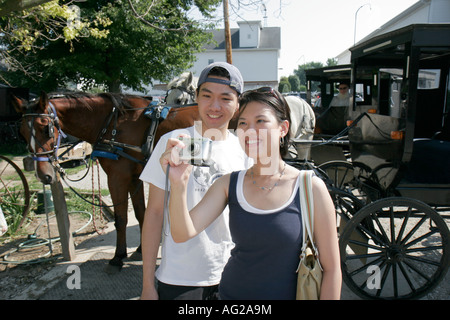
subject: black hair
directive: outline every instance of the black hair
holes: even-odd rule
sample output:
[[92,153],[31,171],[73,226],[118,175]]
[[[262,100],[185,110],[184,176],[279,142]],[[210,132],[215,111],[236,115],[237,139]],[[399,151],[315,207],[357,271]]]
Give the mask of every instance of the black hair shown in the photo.
[[[291,124],[290,109],[288,104],[283,96],[277,90],[269,88],[271,90],[265,91],[257,91],[261,89],[247,91],[243,93],[240,97],[239,102],[239,112],[242,113],[245,109],[248,103],[254,101],[262,103],[268,106],[273,109],[276,116],[278,122],[280,123],[287,120],[290,128]],[[290,131],[289,129],[284,138],[284,143],[280,145],[280,153],[282,157],[287,155],[288,153],[290,137]]]

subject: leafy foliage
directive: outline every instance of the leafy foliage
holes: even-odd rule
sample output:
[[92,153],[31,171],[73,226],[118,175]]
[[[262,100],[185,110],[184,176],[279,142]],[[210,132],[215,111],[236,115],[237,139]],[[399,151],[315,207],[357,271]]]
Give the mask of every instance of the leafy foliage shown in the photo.
[[301,85],[306,86],[306,75],[305,70],[310,69],[320,68],[327,66],[333,66],[337,65],[337,60],[334,58],[328,58],[326,62],[326,65],[324,66],[322,62],[309,62],[302,65],[299,65],[297,69],[295,70],[294,71],[294,75],[295,75],[299,78],[300,82]]
[[287,77],[281,77],[278,89],[279,92],[283,93],[287,93],[291,91],[291,86]]
[[[31,78],[36,78],[40,73],[33,69],[30,59],[22,59],[37,52],[42,49],[49,43],[57,41],[63,41],[70,44],[74,39],[84,37],[91,37],[103,38],[107,36],[108,32],[105,28],[111,23],[111,21],[99,15],[90,20],[82,19],[72,5],[70,1],[62,5],[57,1],[49,1],[33,7],[27,10],[15,11],[0,18],[0,33],[1,31],[0,43],[2,50],[0,50],[0,58],[4,67],[10,70],[17,71]],[[5,79],[4,74],[2,74],[3,81]]]
[[[81,21],[88,24],[89,34],[78,33],[74,35],[69,32],[61,32],[66,27],[61,24],[57,31],[65,36],[55,39],[43,37],[35,39],[36,50],[13,50],[12,53],[21,64],[27,66],[27,72],[20,68],[15,68],[3,76],[14,85],[34,88],[38,90],[52,91],[60,87],[65,87],[70,83],[82,84],[84,90],[100,85],[113,92],[119,91],[121,85],[137,90],[143,90],[142,83],[150,83],[154,79],[165,81],[187,69],[193,62],[195,58],[194,54],[200,51],[204,44],[211,40],[211,34],[204,31],[212,25],[202,24],[190,18],[189,12],[196,6],[200,12],[207,16],[221,0],[117,0],[113,1],[99,0],[91,0],[84,2],[77,2],[80,12]],[[39,25],[38,21],[28,22],[37,29]]]

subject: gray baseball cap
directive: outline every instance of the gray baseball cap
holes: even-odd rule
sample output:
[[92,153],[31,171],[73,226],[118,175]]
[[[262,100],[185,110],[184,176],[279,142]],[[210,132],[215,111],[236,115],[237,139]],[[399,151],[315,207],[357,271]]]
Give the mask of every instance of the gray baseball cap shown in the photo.
[[[243,89],[243,79],[241,74],[239,70],[234,66],[226,62],[214,62],[206,67],[201,73],[198,82],[198,89],[204,82],[211,82],[223,84],[228,85],[235,90],[240,94],[242,93]],[[231,80],[226,80],[222,79],[207,77],[211,71],[214,67],[224,68],[228,73]]]

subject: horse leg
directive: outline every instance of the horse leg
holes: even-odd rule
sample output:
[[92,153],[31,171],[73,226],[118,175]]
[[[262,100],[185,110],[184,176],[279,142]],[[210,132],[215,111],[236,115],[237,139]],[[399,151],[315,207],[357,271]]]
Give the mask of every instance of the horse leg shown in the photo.
[[116,249],[115,254],[112,260],[110,260],[105,270],[108,273],[115,273],[120,271],[123,265],[123,259],[126,258],[127,254],[126,231],[128,219],[128,190],[121,187],[126,183],[117,175],[108,176],[108,184],[110,193],[114,207],[115,225],[117,238],[116,239]]
[[[135,216],[139,224],[140,232],[142,234],[142,229],[145,213],[145,206],[144,187],[142,181],[135,177],[131,185],[133,187],[129,190],[131,197]],[[141,242],[140,242],[139,246],[136,250],[130,257],[131,260],[138,261],[142,261]]]

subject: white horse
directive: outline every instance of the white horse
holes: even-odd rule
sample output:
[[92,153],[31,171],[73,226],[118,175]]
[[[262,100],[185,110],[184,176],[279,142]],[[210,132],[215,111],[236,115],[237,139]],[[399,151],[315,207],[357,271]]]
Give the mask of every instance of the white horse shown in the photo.
[[178,78],[173,79],[167,86],[166,104],[171,105],[183,105],[195,103],[196,95],[196,91],[198,80],[198,78],[194,76],[192,72],[185,72]]
[[[290,130],[291,142],[293,139],[306,140],[313,140],[315,124],[316,120],[314,112],[311,106],[304,100],[300,98],[293,96],[286,96],[285,98],[290,108],[291,114],[291,126]],[[297,159],[310,159],[310,152],[311,144],[307,143],[294,143],[297,153]]]
[[[290,133],[291,139],[312,140],[316,121],[314,112],[310,105],[304,100],[294,96],[286,96],[285,98],[291,110],[291,124]],[[186,72],[173,80],[167,85],[168,92],[166,96],[166,103],[169,105],[173,104],[180,105],[195,103],[197,83],[198,83],[198,78],[193,76],[193,72]],[[311,145],[303,143],[304,144],[295,144],[298,159],[308,159],[310,155],[310,149]]]

